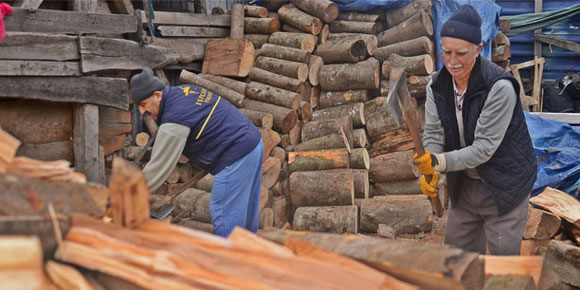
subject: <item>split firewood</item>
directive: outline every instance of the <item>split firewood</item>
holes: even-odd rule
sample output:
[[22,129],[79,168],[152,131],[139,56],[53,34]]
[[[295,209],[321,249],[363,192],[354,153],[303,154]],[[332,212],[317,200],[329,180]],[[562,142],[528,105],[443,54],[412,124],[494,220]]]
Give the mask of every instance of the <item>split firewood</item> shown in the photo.
[[144,173],[134,165],[120,158],[113,159],[113,167],[109,187],[110,195],[110,199],[114,224],[129,227],[135,227],[149,220],[150,211],[150,207],[149,203],[150,197],[149,191]]
[[353,173],[354,187],[355,198],[361,198],[368,199],[369,197],[369,179],[368,170],[362,169],[353,169]]
[[363,127],[359,129],[354,129],[353,132],[353,147],[356,148],[364,148],[366,147],[368,143],[368,139],[366,131]]
[[5,289],[22,289],[41,290],[46,289],[45,277],[43,271],[43,254],[40,241],[37,237],[31,236],[4,236],[0,238],[0,251],[2,254],[0,258],[0,288]]
[[255,100],[264,102],[288,108],[295,111],[299,108],[300,102],[301,97],[297,93],[283,89],[261,83],[255,81],[251,81],[247,86],[246,95],[250,98]]
[[394,53],[389,56],[389,58],[383,62],[382,69],[382,74],[384,78],[389,79],[390,75],[392,69],[396,67],[404,67],[408,74],[423,76],[428,76],[432,74],[434,69],[434,62],[431,56],[428,54],[421,55],[408,57],[404,57]]
[[71,266],[59,263],[52,261],[48,261],[45,266],[46,272],[52,282],[57,285],[59,289],[67,289],[90,290],[94,290],[93,288],[81,273],[75,268]]
[[286,150],[283,149],[283,148],[276,146],[278,147],[273,148],[270,154],[270,156],[274,157],[279,159],[281,164],[285,162],[286,160]]
[[552,240],[551,241],[545,255],[546,264],[552,268],[560,277],[561,281],[569,285],[576,287],[580,287],[580,267],[578,267],[578,262],[580,259],[580,247],[568,245],[560,241]]
[[363,200],[361,206],[361,231],[368,232],[376,232],[379,224],[384,224],[393,228],[396,234],[410,234],[425,231],[430,231],[431,225],[429,221],[432,213],[432,209],[430,201],[423,194],[418,195],[396,195],[375,197],[371,199]]
[[321,69],[324,64],[324,63],[323,59],[319,56],[315,55],[311,55],[308,61],[309,73],[308,79],[311,85],[314,86],[318,86],[320,83],[320,79],[319,74]]
[[278,18],[264,18],[246,17],[244,20],[244,32],[248,34],[270,34],[280,30],[280,22]]
[[324,44],[319,45],[316,50],[316,55],[321,56],[325,64],[338,63],[355,63],[364,60],[366,53],[366,45],[362,39],[348,39],[335,42],[328,42]]
[[339,12],[338,5],[332,1],[326,0],[293,0],[292,3],[302,10],[308,13],[321,19],[325,22],[329,23],[335,20],[339,16]]
[[[339,118],[344,116],[348,116],[352,118],[353,122],[353,126],[358,127],[366,125],[365,108],[365,104],[360,102],[358,103],[354,103],[333,107],[331,107],[319,110],[313,112],[311,120],[315,121],[319,121]],[[349,143],[352,144],[352,142]]]
[[330,27],[328,24],[324,24],[322,29],[319,35],[318,36],[318,43],[321,44],[325,44],[328,40],[328,39],[330,32]]
[[551,212],[555,215],[580,228],[580,202],[573,197],[561,191],[548,187],[542,192],[542,193],[531,198],[530,202],[535,205],[539,206]]
[[297,115],[295,111],[287,108],[271,104],[249,99],[245,99],[242,107],[246,109],[269,113],[273,115],[274,123],[273,128],[283,133],[285,132],[289,132],[292,127],[294,126],[297,119]]
[[255,66],[274,73],[297,79],[303,82],[307,80],[308,76],[308,67],[306,64],[267,57],[261,56],[256,59]]
[[294,219],[292,224],[294,230],[303,231],[341,233],[358,233],[358,208],[352,204],[347,206],[334,206],[312,207],[299,207],[294,214]]
[[357,39],[362,39],[365,43],[368,55],[373,56],[375,52],[378,47],[378,42],[377,37],[373,34],[350,33],[330,33],[329,36],[328,42],[334,42],[346,40]]
[[385,46],[425,36],[430,37],[433,35],[433,24],[429,14],[424,11],[419,11],[411,17],[398,25],[380,33],[377,36],[379,46]]
[[272,208],[274,215],[274,225],[277,229],[283,227],[287,222],[288,224],[290,214],[289,213],[289,203],[287,202],[287,198],[284,196],[277,196],[276,198],[275,196],[273,203]]
[[264,44],[262,47],[258,56],[263,56],[281,59],[291,61],[304,63],[308,64],[310,57],[310,52],[301,49],[273,44]]
[[274,226],[274,213],[272,209],[273,208],[264,208],[259,214],[259,229],[264,229],[273,228]]
[[305,122],[309,121],[312,115],[313,111],[310,102],[305,101],[301,101],[300,103],[300,107],[298,110],[298,115],[300,121]]
[[526,227],[524,234],[524,239],[534,239],[538,240],[547,239],[551,239],[559,231],[561,223],[561,219],[559,217],[552,214],[548,212],[530,207],[528,210],[528,217]]
[[381,22],[365,22],[353,21],[337,20],[339,21],[334,21],[330,23],[330,31],[334,33],[346,32],[355,33],[376,34],[380,32],[383,28]]
[[322,66],[319,74],[321,89],[328,91],[334,91],[354,89],[375,89],[379,88],[379,63],[377,59],[373,58],[368,58],[370,59],[361,62],[350,64],[332,64]]
[[278,9],[278,14],[280,18],[283,22],[287,23],[305,32],[311,33],[313,35],[317,35],[321,32],[323,22],[320,19],[300,10],[292,4],[287,4]]
[[396,43],[378,48],[375,52],[374,56],[379,60],[384,61],[388,59],[391,54],[397,54],[401,56],[413,56],[426,54],[430,54],[433,49],[433,43],[428,37],[424,36],[418,38]]
[[281,163],[279,159],[274,157],[267,157],[264,162],[262,166],[262,186],[267,188],[271,188],[275,184],[279,177],[281,168]]
[[[403,151],[414,149],[414,144],[410,134],[408,130],[404,129],[396,129],[377,136],[373,140],[371,149],[370,156],[375,157],[379,155],[386,154],[394,152]],[[371,128],[375,125],[381,125],[370,122]]]
[[308,34],[303,33],[281,32],[275,32],[269,37],[268,42],[273,44],[301,49],[310,52],[314,51],[316,44],[316,40],[315,36]]
[[358,169],[363,169],[368,170],[370,165],[370,158],[368,152],[365,148],[353,148],[351,153],[349,156],[349,168]]
[[245,16],[255,17],[264,18],[268,17],[268,12],[267,8],[255,5],[244,5]]
[[268,43],[270,36],[271,35],[265,34],[244,34],[244,38],[252,43],[255,49],[260,49],[264,44]]
[[18,149],[21,143],[20,141],[5,131],[0,128],[0,173],[4,173],[8,165],[11,164]]
[[[301,133],[303,125],[303,122],[301,121],[297,121],[295,125],[290,131],[288,134],[288,135],[290,139],[290,145],[294,146],[299,144],[301,141]],[[300,110],[299,108],[298,112]]]
[[364,102],[368,101],[368,90],[348,90],[344,91],[325,91],[321,92],[318,105],[319,109],[323,109],[354,103]]
[[270,129],[264,128],[259,128],[260,133],[261,131],[262,138],[264,145],[264,159],[266,159],[270,154],[270,153],[273,149],[275,147],[280,143],[281,139],[278,133]]
[[342,117],[340,118],[323,120],[317,121],[313,121],[305,123],[302,129],[302,139],[304,142],[316,138],[328,135],[337,132],[341,127],[344,132],[348,142],[348,144],[352,144],[352,130],[353,132],[352,123],[352,119],[349,117]]
[[376,157],[370,158],[370,163],[369,176],[371,181],[377,183],[398,181],[416,179],[418,176],[413,160],[413,151],[405,151],[403,152],[396,152],[388,154],[380,155]]
[[539,256],[508,256],[486,255],[481,257],[483,258],[485,265],[485,276],[487,277],[495,275],[524,275],[532,278],[534,288],[531,289],[551,289],[551,287],[560,282],[558,275],[552,270],[546,258]]
[[312,86],[310,92],[310,101],[311,105],[313,108],[317,107],[320,94],[321,91],[321,87],[319,86]]
[[395,9],[390,9],[386,11],[386,16],[385,16],[389,29],[401,23],[414,15],[419,11],[430,11],[432,4],[430,0],[413,0],[412,2],[405,6]]
[[86,178],[84,174],[75,171],[70,166],[70,162],[65,160],[45,161],[37,160],[21,156],[17,157],[14,157],[11,163],[6,167],[5,172],[7,174],[23,176],[50,181],[66,181],[78,183],[86,183]]
[[245,109],[239,109],[241,113],[245,115],[252,123],[258,127],[262,127],[264,128],[271,129],[273,125],[273,118],[272,114],[263,112]]
[[290,136],[287,134],[280,134],[280,138],[281,140],[279,144],[282,148],[288,148],[290,145]]
[[316,206],[354,205],[354,187],[352,170],[348,169],[334,169],[332,170],[295,172],[291,173],[289,180],[289,191],[293,207]]
[[232,90],[241,94],[245,94],[247,83],[230,78],[226,77],[213,75],[209,74],[202,74],[204,73],[198,75],[203,78],[211,81],[228,88]]
[[297,93],[300,97],[301,100],[303,97],[306,93],[306,88],[303,81],[298,80],[298,79],[270,72],[270,71],[256,67],[253,67],[250,71],[249,77],[253,81],[272,86],[289,91]]

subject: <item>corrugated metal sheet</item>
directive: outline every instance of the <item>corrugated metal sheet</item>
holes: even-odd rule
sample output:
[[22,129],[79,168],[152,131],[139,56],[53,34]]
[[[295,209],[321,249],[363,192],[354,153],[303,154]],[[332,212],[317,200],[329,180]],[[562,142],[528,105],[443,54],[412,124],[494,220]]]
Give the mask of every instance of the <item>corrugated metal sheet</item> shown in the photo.
[[[546,60],[543,77],[547,81],[553,80],[561,77],[564,72],[576,71],[580,71],[580,53],[573,52],[568,50],[544,44],[542,47],[542,55]],[[563,39],[575,42],[580,44],[580,14],[570,18],[563,22],[546,27],[542,31],[542,33]],[[512,55],[511,62],[513,64],[524,62],[533,59],[533,53],[534,49],[532,32],[515,36],[510,38]],[[502,7],[501,16],[529,13],[534,13],[534,0],[496,0],[495,2]],[[575,4],[579,4],[580,1],[552,0],[543,0],[543,11],[551,11],[561,9]]]

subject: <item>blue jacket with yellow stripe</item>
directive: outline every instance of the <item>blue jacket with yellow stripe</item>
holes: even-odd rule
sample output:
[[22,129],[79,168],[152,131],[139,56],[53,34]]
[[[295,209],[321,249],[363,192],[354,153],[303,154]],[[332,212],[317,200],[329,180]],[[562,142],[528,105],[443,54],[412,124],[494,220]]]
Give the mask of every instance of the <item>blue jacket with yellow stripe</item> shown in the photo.
[[158,125],[166,123],[175,123],[187,126],[191,129],[183,153],[197,167],[207,170],[214,175],[252,151],[260,141],[261,135],[257,129],[238,109],[225,99],[204,88],[193,85],[180,85],[182,86],[165,87],[157,119]]

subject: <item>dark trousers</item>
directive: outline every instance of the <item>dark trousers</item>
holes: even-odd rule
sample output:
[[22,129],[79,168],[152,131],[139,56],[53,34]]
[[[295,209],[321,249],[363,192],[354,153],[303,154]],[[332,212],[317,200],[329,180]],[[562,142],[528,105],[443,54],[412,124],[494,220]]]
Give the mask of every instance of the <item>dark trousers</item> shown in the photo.
[[527,220],[529,196],[522,201],[518,206],[503,216],[498,216],[498,208],[492,194],[486,190],[481,181],[465,177],[466,181],[462,183],[456,203],[451,205],[448,214],[448,219],[444,243],[468,251],[486,254],[487,249],[491,255],[519,255],[521,243]]

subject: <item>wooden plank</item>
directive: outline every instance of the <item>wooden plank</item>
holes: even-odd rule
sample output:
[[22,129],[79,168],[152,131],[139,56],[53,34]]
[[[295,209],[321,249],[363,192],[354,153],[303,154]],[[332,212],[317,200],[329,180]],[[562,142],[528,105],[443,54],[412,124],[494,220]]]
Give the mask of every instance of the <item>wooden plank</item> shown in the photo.
[[228,39],[209,41],[206,46],[206,52],[204,58],[202,69],[203,73],[225,76],[244,77],[248,75],[251,68],[254,64],[255,56],[255,51],[251,42],[244,39],[238,40]]
[[113,136],[117,136],[123,134],[125,134],[131,132],[132,128],[132,124],[130,123],[119,123],[101,122],[99,126],[99,136],[106,136],[108,137]]
[[[155,18],[153,21],[154,24],[161,25],[172,25],[195,26],[205,26],[226,27],[230,27],[230,15],[225,14],[223,15],[209,15],[198,13],[185,13],[175,12],[155,11]],[[141,19],[145,19],[145,11],[141,10],[137,10],[141,15]]]
[[80,57],[78,46],[78,37],[40,33],[20,32],[7,32],[6,36],[0,43],[0,59],[36,60],[52,60],[57,61],[78,60]]
[[46,272],[53,283],[61,289],[68,289],[89,290],[93,289],[83,275],[75,268],[71,266],[59,263],[52,261],[47,261],[45,268]]
[[68,62],[46,61],[37,61],[15,60],[2,60],[0,63],[0,76],[80,76],[79,62]]
[[21,143],[18,139],[8,133],[0,128],[0,173],[4,173],[8,165],[11,164],[14,158],[15,154],[19,147]]
[[79,12],[63,11],[42,9],[36,10],[32,13],[25,9],[14,9],[13,15],[5,18],[5,26],[7,31],[28,32],[59,33],[79,34],[82,33],[135,33],[138,28],[138,22],[137,17],[133,16],[114,14],[103,14]]
[[116,0],[114,1],[108,1],[108,3],[112,4],[112,8],[116,13],[123,14],[134,15],[134,8],[131,2],[131,0]]
[[530,202],[535,205],[539,206],[551,212],[565,220],[580,227],[580,202],[573,197],[561,191],[548,187],[542,192],[542,193],[531,198]]
[[189,37],[212,38],[221,38],[228,37],[230,33],[229,28],[215,27],[206,27],[184,26],[171,26],[159,25],[158,30],[162,36],[169,37]]
[[86,175],[87,181],[96,182],[98,179],[98,149],[99,143],[98,110],[98,106],[90,104],[76,104],[74,110],[74,128],[73,141],[75,166],[78,171]]
[[165,67],[169,64],[177,63],[177,53],[163,47],[149,45],[143,46],[136,42],[127,40],[90,37],[81,37],[79,43],[81,58],[81,68],[83,73],[87,73],[105,70],[131,70],[142,69],[148,67],[153,69]]
[[560,121],[568,123],[572,125],[580,125],[580,114],[576,113],[557,113],[537,112],[530,112],[530,114],[541,117],[545,119],[554,120]]
[[580,44],[571,41],[565,40],[550,36],[541,34],[535,34],[534,37],[535,40],[541,42],[551,45],[553,45],[570,50],[576,52],[580,52]]
[[131,112],[126,110],[121,110],[113,108],[107,107],[100,107],[99,110],[99,121],[101,122],[118,123],[129,123],[129,125],[132,121],[131,116]]
[[[481,257],[484,260],[486,277],[493,275],[523,275],[532,277],[538,289],[549,289],[552,283],[554,285],[554,272],[548,267],[544,261],[544,257],[540,256],[497,256],[485,255]],[[560,281],[557,278],[555,282]]]
[[46,289],[42,267],[42,249],[38,237],[10,236],[0,238],[0,251],[2,254],[0,260],[0,287],[2,289],[22,289],[37,290]]
[[73,161],[74,156],[73,149],[73,144],[72,140],[68,140],[64,141],[60,141],[45,143],[23,143],[20,147],[17,152],[17,156],[25,156],[31,158],[45,161],[62,160]]
[[26,9],[35,10],[39,8],[43,1],[44,0],[16,0],[12,5],[13,8],[21,8]]
[[124,148],[126,136],[123,134],[124,135],[112,136],[99,136],[99,146],[102,146],[104,151],[104,155],[106,156]]
[[89,103],[113,107],[126,110],[128,109],[128,83],[126,79],[93,77],[0,77],[0,96],[11,98],[21,98],[61,102]]
[[127,227],[135,227],[144,222],[149,220],[150,212],[149,204],[150,196],[145,176],[141,170],[131,163],[120,158],[115,158],[113,162],[113,166],[110,185],[109,184],[110,199],[113,216],[113,224],[120,225]]
[[190,63],[197,60],[203,60],[205,52],[205,46],[208,41],[213,39],[198,39],[176,38],[169,39],[157,37],[153,40],[153,44],[159,46],[167,48],[175,51],[180,56],[176,59],[181,63]]

